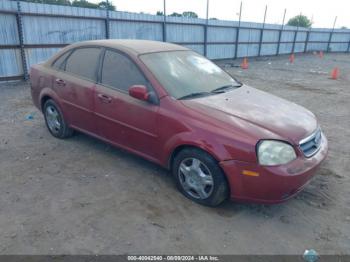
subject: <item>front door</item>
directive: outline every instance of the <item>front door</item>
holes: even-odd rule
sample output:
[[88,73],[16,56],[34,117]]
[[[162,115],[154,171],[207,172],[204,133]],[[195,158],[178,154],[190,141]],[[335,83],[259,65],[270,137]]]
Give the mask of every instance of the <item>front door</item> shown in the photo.
[[126,56],[114,50],[106,49],[102,63],[100,84],[96,85],[94,100],[98,134],[102,137],[117,145],[144,156],[155,160],[159,151],[157,145],[158,138],[156,123],[157,118],[158,106],[129,96],[128,91],[129,87],[136,84],[145,86],[151,89],[150,85],[137,66]]

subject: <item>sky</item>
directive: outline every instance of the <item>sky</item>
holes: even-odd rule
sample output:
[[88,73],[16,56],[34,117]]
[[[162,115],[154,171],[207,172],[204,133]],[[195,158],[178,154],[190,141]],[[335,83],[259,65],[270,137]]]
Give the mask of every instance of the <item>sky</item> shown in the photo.
[[[350,29],[350,0],[333,0],[329,1],[321,0],[242,0],[243,4],[242,13],[242,21],[253,22],[263,22],[265,6],[267,5],[267,12],[266,23],[281,24],[283,16],[284,9],[287,9],[286,17],[285,21],[296,15],[302,14],[308,16],[313,22],[313,27],[328,28],[332,27],[336,16],[337,16],[336,29],[345,26]],[[109,0],[116,6],[118,11],[141,12],[152,14],[163,10],[163,0]],[[238,20],[239,8],[241,0],[209,0],[209,18],[214,17],[218,19],[229,20]],[[206,14],[206,4],[207,0],[166,0],[166,11],[168,15],[174,12],[181,13],[184,11],[195,11],[201,18],[205,18]],[[89,0],[96,3],[103,0]]]

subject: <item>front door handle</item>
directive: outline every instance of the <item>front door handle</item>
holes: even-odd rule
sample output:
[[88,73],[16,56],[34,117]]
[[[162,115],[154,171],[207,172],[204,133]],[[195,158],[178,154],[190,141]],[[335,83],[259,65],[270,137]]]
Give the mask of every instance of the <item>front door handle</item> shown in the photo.
[[106,95],[102,94],[98,94],[97,96],[102,102],[107,103],[111,103],[112,99],[112,98]]
[[57,85],[61,86],[65,86],[66,84],[64,80],[58,78],[54,81],[58,84]]

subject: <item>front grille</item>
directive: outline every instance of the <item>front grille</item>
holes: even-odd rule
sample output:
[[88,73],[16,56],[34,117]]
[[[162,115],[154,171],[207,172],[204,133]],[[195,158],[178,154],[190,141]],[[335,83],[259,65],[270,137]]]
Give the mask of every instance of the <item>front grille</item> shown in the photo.
[[320,149],[322,140],[322,132],[320,128],[318,128],[313,134],[304,139],[300,141],[299,145],[302,151],[306,157],[310,157],[317,153],[318,150]]

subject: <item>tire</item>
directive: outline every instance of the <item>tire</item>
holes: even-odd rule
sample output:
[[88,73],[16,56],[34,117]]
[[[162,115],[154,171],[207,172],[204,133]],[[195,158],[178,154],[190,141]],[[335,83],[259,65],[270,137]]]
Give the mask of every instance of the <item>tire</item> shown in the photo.
[[57,104],[51,99],[48,99],[44,104],[43,108],[43,112],[45,120],[46,125],[49,131],[54,137],[62,139],[67,138],[72,136],[74,132],[67,124],[63,117],[63,116],[62,112]]
[[225,175],[214,158],[204,151],[194,148],[186,148],[179,152],[175,157],[172,166],[172,173],[175,179],[176,184],[180,192],[188,198],[202,205],[211,206],[217,206],[227,199],[229,192],[229,187]]

